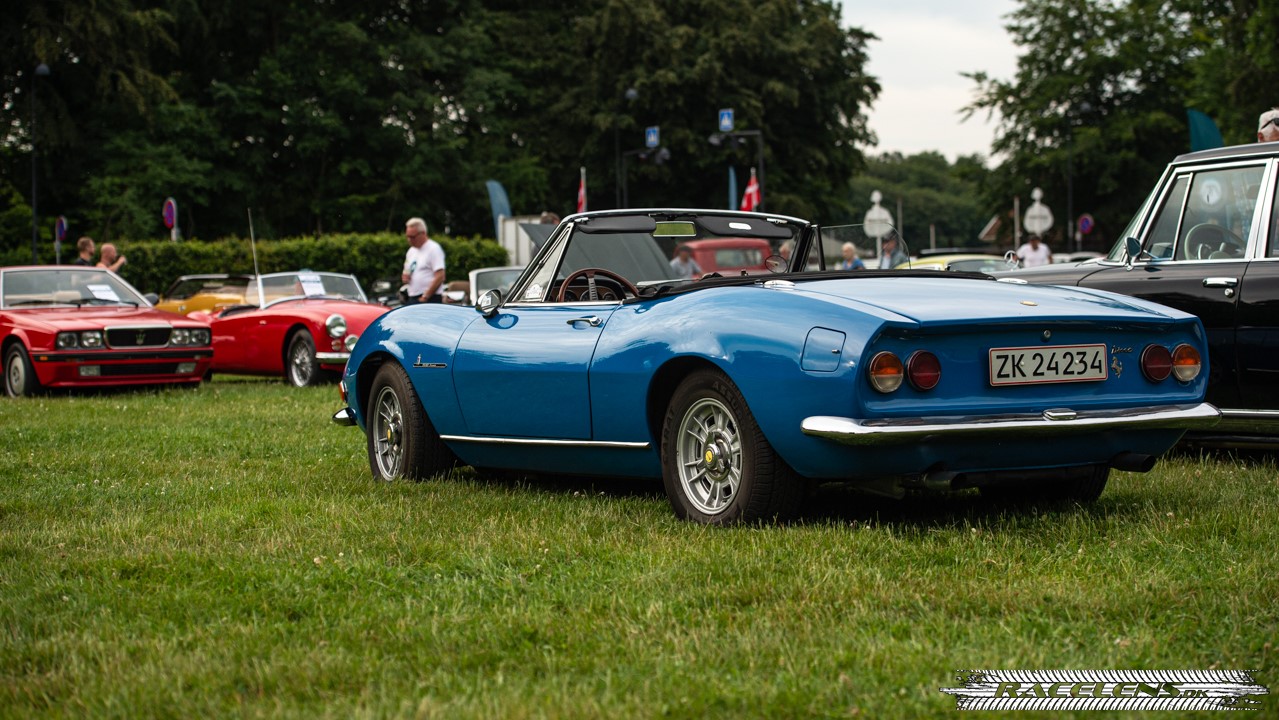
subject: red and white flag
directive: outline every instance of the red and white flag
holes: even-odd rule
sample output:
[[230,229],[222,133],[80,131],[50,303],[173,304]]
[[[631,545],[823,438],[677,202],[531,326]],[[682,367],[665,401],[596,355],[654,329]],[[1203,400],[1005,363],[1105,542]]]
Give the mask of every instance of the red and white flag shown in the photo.
[[746,188],[741,202],[740,209],[744,211],[754,211],[760,204],[761,200],[760,191],[755,168],[752,167],[750,179]]
[[586,212],[588,207],[587,202],[586,177],[585,167],[580,167],[580,179],[576,209],[578,213]]

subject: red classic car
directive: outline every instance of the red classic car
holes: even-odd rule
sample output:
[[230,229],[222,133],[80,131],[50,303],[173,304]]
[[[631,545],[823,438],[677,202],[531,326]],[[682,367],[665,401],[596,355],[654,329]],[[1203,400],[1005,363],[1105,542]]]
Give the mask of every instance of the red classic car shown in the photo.
[[48,387],[84,387],[176,383],[198,384],[212,361],[211,336],[209,324],[153,309],[148,301],[124,280],[105,269],[71,266],[0,267],[0,352],[3,356],[5,392],[12,397],[30,395]]
[[686,241],[680,244],[689,248],[693,258],[701,269],[703,274],[719,273],[723,275],[737,275],[744,271],[749,274],[765,274],[770,272],[765,261],[772,253],[768,240],[756,238],[715,238]]
[[318,381],[324,371],[340,373],[359,336],[372,321],[387,311],[388,307],[368,302],[356,278],[350,275],[322,272],[301,271],[259,275],[249,283],[243,304],[226,307],[214,313],[193,311],[188,317],[207,320],[212,326],[214,354],[212,371],[232,374],[281,375],[294,386],[308,386]]

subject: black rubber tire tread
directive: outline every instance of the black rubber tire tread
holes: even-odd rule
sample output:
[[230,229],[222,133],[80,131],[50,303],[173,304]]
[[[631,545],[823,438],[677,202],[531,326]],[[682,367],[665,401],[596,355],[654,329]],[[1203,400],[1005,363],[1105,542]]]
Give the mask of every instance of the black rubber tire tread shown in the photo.
[[1029,503],[1037,502],[1091,504],[1098,500],[1108,483],[1110,468],[1105,465],[1094,465],[1088,474],[1080,476],[1070,476],[1055,480],[1021,484],[1015,483],[986,486],[980,489],[983,497],[1002,502]]
[[[285,365],[284,369],[286,382],[296,387],[304,387],[316,385],[319,380],[321,372],[315,357],[316,351],[315,344],[305,329],[299,329],[291,333],[286,344]],[[292,360],[295,347],[299,343],[303,343],[309,347],[312,357],[312,373],[307,382],[299,386],[294,381],[292,370]]]
[[[42,389],[29,356],[21,342],[15,341],[10,346],[3,354],[3,364],[0,369],[3,373],[5,394],[10,397],[27,397],[39,394]],[[16,392],[10,386],[8,372],[10,363],[15,355],[21,359],[25,366],[23,387]]]
[[[664,484],[668,498],[677,517],[704,524],[727,525],[763,522],[782,522],[792,519],[798,514],[807,495],[807,483],[776,453],[759,428],[741,393],[725,374],[717,370],[702,369],[689,374],[675,390],[663,420],[661,444],[661,460]],[[705,515],[686,501],[676,465],[675,435],[686,411],[699,399],[713,397],[724,403],[734,414],[743,446],[742,461],[742,479],[736,496],[727,510],[717,515]]]
[[374,402],[384,387],[390,386],[398,397],[404,424],[403,437],[404,458],[400,476],[415,481],[422,481],[445,472],[457,466],[458,459],[440,437],[422,406],[405,370],[395,361],[387,361],[379,368],[370,387],[366,409],[366,448],[372,474],[376,478],[386,480],[393,479],[382,477],[376,460],[372,430],[373,424]]

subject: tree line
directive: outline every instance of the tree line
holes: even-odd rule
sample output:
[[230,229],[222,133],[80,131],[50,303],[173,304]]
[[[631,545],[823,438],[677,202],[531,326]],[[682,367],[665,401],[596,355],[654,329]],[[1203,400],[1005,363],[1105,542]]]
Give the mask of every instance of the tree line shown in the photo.
[[[357,3],[227,0],[12,0],[0,36],[4,123],[0,216],[8,245],[30,243],[30,142],[37,143],[40,215],[66,215],[74,229],[100,238],[162,236],[160,205],[168,195],[177,199],[183,234],[205,238],[246,234],[245,207],[253,208],[258,233],[273,237],[394,229],[416,214],[444,233],[493,233],[485,179],[502,182],[516,213],[574,211],[580,167],[585,167],[592,210],[616,204],[616,153],[643,147],[643,128],[658,124],[669,159],[661,164],[629,155],[628,192],[631,205],[723,205],[730,163],[747,172],[754,148],[710,145],[719,107],[734,107],[738,129],[759,130],[766,139],[769,210],[806,215],[837,214],[847,206],[847,180],[861,168],[863,147],[871,141],[864,112],[879,87],[865,72],[869,32],[839,27],[838,7],[828,0],[375,0]],[[50,68],[47,77],[32,74],[39,62]]]
[[[969,113],[999,118],[988,170],[982,158],[961,158],[952,165],[937,155],[863,157],[875,140],[864,115],[880,87],[865,69],[874,29],[841,28],[834,0],[374,0],[358,3],[226,0],[11,0],[0,26],[0,110],[6,130],[0,142],[0,251],[30,243],[32,141],[39,150],[36,174],[44,240],[51,237],[53,215],[68,216],[73,234],[90,233],[99,239],[161,237],[160,202],[175,196],[185,236],[207,238],[246,234],[245,208],[252,207],[260,235],[276,237],[398,230],[405,217],[422,214],[439,232],[492,234],[486,179],[501,181],[516,213],[573,212],[580,168],[585,167],[590,209],[614,207],[620,194],[617,157],[626,154],[629,205],[724,206],[732,166],[742,187],[757,150],[753,142],[710,144],[719,108],[735,108],[737,129],[761,131],[767,169],[764,195],[767,209],[835,223],[858,222],[869,205],[868,186],[882,183],[887,202],[903,196],[908,236],[916,247],[931,223],[951,245],[970,241],[992,213],[1007,217],[1012,198],[1042,187],[1062,228],[1068,187],[1073,188],[1073,211],[1093,213],[1103,241],[1114,240],[1168,160],[1188,149],[1187,107],[1215,118],[1227,144],[1252,141],[1258,112],[1279,103],[1279,0],[1022,0],[1007,21],[1021,57],[1012,79],[968,72],[975,94]],[[660,125],[664,161],[638,153],[649,125]]]

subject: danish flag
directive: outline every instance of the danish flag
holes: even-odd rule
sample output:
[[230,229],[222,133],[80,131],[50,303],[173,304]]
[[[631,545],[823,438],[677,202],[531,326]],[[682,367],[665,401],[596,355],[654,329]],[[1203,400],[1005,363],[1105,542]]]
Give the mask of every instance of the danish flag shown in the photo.
[[752,167],[750,179],[746,188],[741,202],[740,209],[744,211],[754,211],[760,204],[761,200],[760,191],[755,168]]
[[586,179],[585,167],[580,167],[580,180],[577,200],[576,211],[579,213],[587,211],[587,200]]

